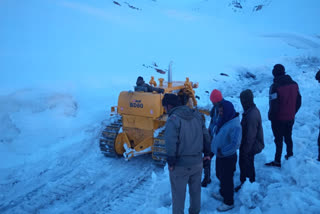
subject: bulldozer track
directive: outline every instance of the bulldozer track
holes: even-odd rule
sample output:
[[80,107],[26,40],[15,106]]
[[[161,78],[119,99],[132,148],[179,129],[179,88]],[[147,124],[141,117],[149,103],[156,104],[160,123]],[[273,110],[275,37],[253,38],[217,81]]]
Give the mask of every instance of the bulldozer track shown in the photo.
[[164,134],[164,130],[160,132],[157,137],[154,138],[154,143],[152,147],[152,157],[156,165],[165,166],[166,162],[167,155],[165,145]]
[[129,213],[127,212],[135,213],[140,206],[143,201],[147,201],[152,197],[150,193],[145,193],[151,189],[151,172],[153,168],[151,164],[148,166],[143,168],[140,173],[129,178],[127,178],[126,182],[117,184],[111,189],[109,189],[104,202],[103,201],[104,206],[99,208],[96,212],[97,214],[104,213]]
[[112,123],[105,128],[102,132],[100,139],[100,144],[99,142],[101,152],[106,156],[109,157],[118,157],[118,155],[115,150],[115,146],[114,144],[117,136],[121,127],[122,127],[122,123],[121,119],[120,119],[115,122]]

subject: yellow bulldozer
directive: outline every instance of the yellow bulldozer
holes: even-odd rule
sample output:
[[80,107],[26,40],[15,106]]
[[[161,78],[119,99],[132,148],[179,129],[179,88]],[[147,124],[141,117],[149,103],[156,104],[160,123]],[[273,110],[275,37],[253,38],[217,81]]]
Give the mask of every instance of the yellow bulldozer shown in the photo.
[[[164,94],[154,92],[122,91],[119,96],[118,101],[118,105],[111,107],[111,113],[118,116],[119,119],[107,126],[102,132],[100,140],[100,149],[105,156],[113,157],[122,156],[127,160],[139,155],[150,153],[152,153],[152,157],[156,163],[164,164],[166,160],[166,152],[164,138],[164,127],[168,116],[162,105],[162,101]],[[185,81],[172,81],[170,68],[169,66],[168,81],[164,81],[164,79],[160,77],[158,87],[164,89],[164,93],[173,93],[178,95],[181,99],[182,104],[187,105],[191,108],[196,108],[197,104],[195,93],[193,89],[198,87],[198,83],[190,82],[188,77]],[[156,87],[157,84],[152,76],[149,84]]]

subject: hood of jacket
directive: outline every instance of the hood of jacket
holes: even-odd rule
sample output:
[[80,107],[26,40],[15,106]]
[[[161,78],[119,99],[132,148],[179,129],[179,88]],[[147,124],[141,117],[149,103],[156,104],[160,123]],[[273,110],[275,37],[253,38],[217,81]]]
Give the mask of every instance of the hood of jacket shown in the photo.
[[142,79],[138,78],[136,82],[137,87],[138,86],[141,86],[146,82]]
[[280,76],[276,76],[273,81],[274,83],[284,85],[289,84],[293,82],[292,78],[288,75],[282,75]]
[[195,111],[191,109],[187,106],[179,106],[174,108],[169,111],[169,116],[173,114],[174,114],[185,120],[190,120],[194,118],[195,117],[194,112]]
[[236,113],[234,107],[232,103],[226,100],[224,100],[221,104],[223,108],[223,114],[219,121],[218,122],[217,127],[218,125],[218,130],[217,130],[218,132],[220,128],[227,122],[233,119],[236,115]]
[[252,90],[248,89],[246,90],[242,92],[241,91],[240,98],[241,104],[245,112],[247,110],[254,105],[253,96]]

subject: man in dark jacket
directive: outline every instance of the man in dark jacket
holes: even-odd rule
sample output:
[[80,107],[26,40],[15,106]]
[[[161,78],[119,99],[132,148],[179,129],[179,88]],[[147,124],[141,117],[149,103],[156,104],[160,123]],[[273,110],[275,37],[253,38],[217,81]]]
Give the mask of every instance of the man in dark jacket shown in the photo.
[[[216,131],[218,122],[220,118],[219,113],[219,106],[220,106],[223,99],[222,95],[220,91],[216,89],[215,89],[211,92],[210,97],[210,101],[212,102],[213,106],[210,112],[210,116],[211,118],[208,130],[211,138],[211,142],[215,135]],[[201,184],[202,187],[207,187],[207,185],[211,183],[211,160],[214,154],[212,152],[210,155],[210,159],[208,158],[204,158],[203,163],[204,172],[204,176],[203,180]]]
[[285,70],[284,66],[280,64],[276,64],[273,69],[272,73],[274,77],[273,83],[270,88],[269,99],[269,110],[268,117],[271,121],[271,125],[272,129],[275,139],[276,149],[275,160],[264,165],[269,166],[281,167],[281,159],[283,143],[283,137],[286,144],[287,153],[284,158],[289,159],[293,154],[292,130],[296,113],[297,113],[301,105],[301,97],[298,85],[290,76],[285,74]]
[[241,122],[242,130],[242,136],[240,148],[239,167],[240,165],[240,180],[241,184],[235,188],[236,193],[240,189],[242,185],[246,180],[247,177],[251,183],[255,181],[255,177],[254,158],[255,154],[259,153],[264,147],[264,143],[262,123],[260,112],[254,103],[252,90],[248,89],[241,92],[240,96],[240,100],[244,111]]
[[[318,142],[318,159],[316,160],[320,161],[320,131],[319,129]],[[316,80],[320,83],[320,69],[316,74],[316,77],[315,75]],[[319,115],[320,117],[320,113],[319,111]]]
[[184,213],[184,209],[186,189],[187,183],[189,187],[190,201],[189,213],[200,213],[201,195],[201,181],[203,153],[206,157],[211,153],[210,144],[210,138],[207,129],[200,113],[184,105],[180,105],[180,102],[178,96],[173,94],[165,94],[162,103],[169,116],[166,123],[165,133],[164,137],[165,139],[167,155],[172,195],[172,212],[175,214],[179,213]]
[[146,82],[142,79],[144,78],[140,76],[137,79],[135,89],[135,91],[152,92],[155,91],[158,93],[164,93],[164,89],[160,88],[153,87],[145,83]]

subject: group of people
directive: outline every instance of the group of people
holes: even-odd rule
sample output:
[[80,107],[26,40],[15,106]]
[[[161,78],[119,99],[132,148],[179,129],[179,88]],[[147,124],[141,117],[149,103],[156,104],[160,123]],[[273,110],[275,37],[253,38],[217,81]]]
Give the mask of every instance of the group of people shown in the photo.
[[[243,112],[241,120],[232,103],[224,98],[219,90],[215,89],[210,93],[210,99],[213,105],[210,115],[211,119],[208,129],[203,119],[199,112],[181,104],[177,95],[171,94],[165,94],[162,103],[169,116],[165,127],[165,138],[172,197],[172,213],[184,213],[184,207],[187,185],[189,186],[190,202],[189,213],[200,213],[201,186],[206,187],[211,181],[211,159],[216,156],[215,172],[220,184],[219,192],[212,193],[212,197],[222,202],[217,210],[222,212],[232,209],[234,205],[234,194],[248,178],[250,183],[255,182],[255,174],[254,159],[255,155],[261,152],[264,147],[264,141],[262,123],[260,112],[254,102],[254,96],[250,89],[245,90],[240,93],[240,101],[243,108]],[[274,78],[273,83],[270,88],[268,117],[271,122],[276,151],[274,160],[264,164],[269,167],[281,167],[281,160],[283,140],[286,144],[286,151],[285,160],[293,156],[292,129],[295,117],[301,105],[301,97],[298,85],[290,76],[286,74],[284,66],[276,63],[272,71]],[[233,179],[237,161],[237,151],[239,147],[240,185],[234,188]],[[318,140],[319,148],[319,161],[320,159],[320,131]],[[315,78],[320,82],[320,70]],[[201,183],[202,169],[204,169],[204,177]]]

